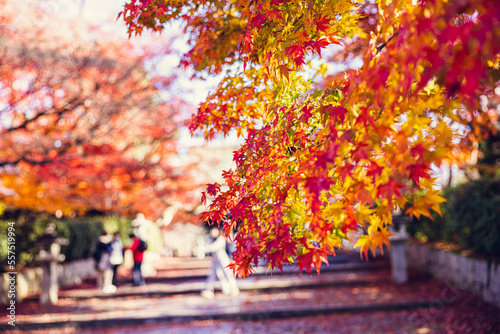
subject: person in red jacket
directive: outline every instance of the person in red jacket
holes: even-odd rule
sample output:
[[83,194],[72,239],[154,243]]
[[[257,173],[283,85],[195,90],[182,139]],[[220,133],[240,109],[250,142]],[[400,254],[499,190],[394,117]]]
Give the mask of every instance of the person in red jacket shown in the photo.
[[141,266],[143,261],[144,251],[140,249],[140,243],[141,241],[139,237],[135,235],[130,235],[131,243],[126,249],[132,250],[133,254],[134,265],[132,270],[133,274],[133,282],[134,286],[141,286],[145,285],[145,280],[142,274]]

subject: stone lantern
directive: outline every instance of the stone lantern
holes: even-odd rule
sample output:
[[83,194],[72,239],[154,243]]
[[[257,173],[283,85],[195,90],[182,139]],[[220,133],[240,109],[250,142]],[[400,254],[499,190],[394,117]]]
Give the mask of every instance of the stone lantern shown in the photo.
[[45,233],[35,241],[40,247],[40,253],[35,257],[35,261],[40,263],[43,271],[41,288],[40,303],[44,305],[51,304],[49,305],[54,305],[58,303],[58,285],[57,264],[65,260],[65,256],[60,253],[60,246],[68,243],[67,239],[60,238],[56,236],[55,228],[55,224],[49,224],[46,229]]
[[393,221],[394,231],[390,231],[395,234],[389,237],[391,249],[390,252],[390,257],[392,277],[393,281],[398,284],[402,284],[408,281],[407,265],[406,250],[406,242],[408,238],[408,234],[406,232],[405,223],[409,222],[409,217],[405,216],[401,213],[397,213],[393,215]]

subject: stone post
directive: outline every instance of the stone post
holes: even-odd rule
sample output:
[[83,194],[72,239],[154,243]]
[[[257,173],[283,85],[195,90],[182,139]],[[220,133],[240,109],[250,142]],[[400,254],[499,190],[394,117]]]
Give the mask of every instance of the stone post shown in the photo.
[[394,234],[393,236],[389,237],[391,249],[390,252],[390,257],[392,278],[395,283],[400,284],[406,283],[408,280],[407,266],[406,247],[406,242],[408,238],[404,224],[409,218],[402,216],[394,216],[393,219],[393,224],[398,227],[399,231]]
[[[53,225],[49,225],[44,235],[38,239],[38,243],[41,245],[41,249],[39,253],[35,258],[36,261],[40,263],[43,271],[41,286],[40,303],[43,305],[54,305],[58,303],[58,280],[57,267],[58,263],[64,261],[65,257],[64,255],[60,254],[60,244],[67,242],[65,239],[57,238],[55,232]],[[48,250],[46,249],[48,245]]]

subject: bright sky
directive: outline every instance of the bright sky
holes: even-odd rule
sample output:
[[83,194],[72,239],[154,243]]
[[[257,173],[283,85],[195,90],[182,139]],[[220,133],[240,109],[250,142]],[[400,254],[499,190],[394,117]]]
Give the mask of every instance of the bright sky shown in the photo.
[[[81,18],[95,25],[98,25],[101,29],[118,38],[127,36],[127,32],[122,20],[116,20],[118,13],[122,10],[125,0],[52,0],[57,13],[67,19],[77,18]],[[204,100],[210,89],[214,88],[218,82],[217,79],[212,78],[206,81],[197,80],[195,81],[189,79],[193,72],[188,71],[184,71],[185,75],[179,78],[177,92],[186,100],[195,105]],[[172,55],[162,59],[157,68],[162,74],[166,74],[176,71],[180,58],[178,56]],[[180,25],[169,25],[162,34],[161,40],[167,43],[169,36],[180,33]],[[141,44],[150,41],[150,35],[146,32],[139,37],[131,39],[133,44]],[[178,39],[172,44],[174,49],[183,52],[188,50],[187,45],[182,40]],[[157,33],[155,37],[161,37]]]
[[[69,20],[80,18],[93,24],[99,26],[99,28],[109,33],[109,36],[119,38],[127,37],[127,32],[124,23],[120,20],[116,20],[118,13],[122,10],[125,0],[52,0],[47,3],[48,11]],[[174,55],[170,55],[161,58],[156,65],[156,70],[162,74],[169,74],[176,72],[178,76],[172,95],[182,98],[195,106],[204,101],[210,90],[214,90],[220,78],[210,78],[205,81],[199,80],[191,80],[192,71],[180,70],[177,67],[181,57]],[[181,146],[197,146],[205,143],[204,139],[199,136],[192,138],[187,129],[180,130],[180,142]],[[160,42],[168,43],[169,36],[179,34],[181,29],[179,25],[168,25],[162,35]],[[233,133],[227,138],[210,142],[210,146],[221,146],[234,145],[240,141]],[[171,46],[180,53],[186,52],[188,48],[185,40],[177,38]],[[133,44],[141,44],[151,40],[150,34],[146,32],[139,37],[131,39]],[[166,92],[164,97],[168,98],[171,92]]]

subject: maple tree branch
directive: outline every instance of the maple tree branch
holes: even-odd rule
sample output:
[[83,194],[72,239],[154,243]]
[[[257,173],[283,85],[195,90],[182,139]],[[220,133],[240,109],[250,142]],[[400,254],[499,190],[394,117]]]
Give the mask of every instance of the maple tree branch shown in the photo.
[[394,33],[388,40],[377,47],[376,46],[377,54],[381,52],[388,44],[393,38],[399,35],[399,31],[398,31]]
[[[17,126],[6,129],[5,132],[11,132],[26,128],[29,124],[44,116],[54,115],[58,115],[60,116],[67,112],[72,110],[78,106],[84,104],[82,103],[78,103],[69,109],[67,106],[76,101],[79,98],[74,98],[74,99],[65,104],[63,107],[57,109],[53,107],[50,108],[43,111],[42,111],[35,116],[29,119],[25,119],[25,121],[21,124]],[[49,113],[49,111],[53,110],[57,110],[53,113]]]
[[53,162],[53,160],[51,159],[38,160],[38,161],[28,157],[27,155],[24,155],[14,160],[8,161],[4,161],[0,162],[0,167],[13,166],[17,165],[21,162],[25,162],[33,166],[38,165],[44,165]]
[[31,86],[30,89],[29,89],[22,94],[21,95],[18,99],[9,105],[9,109],[11,109],[21,102],[22,101],[27,97],[35,92],[34,85],[29,85]]

